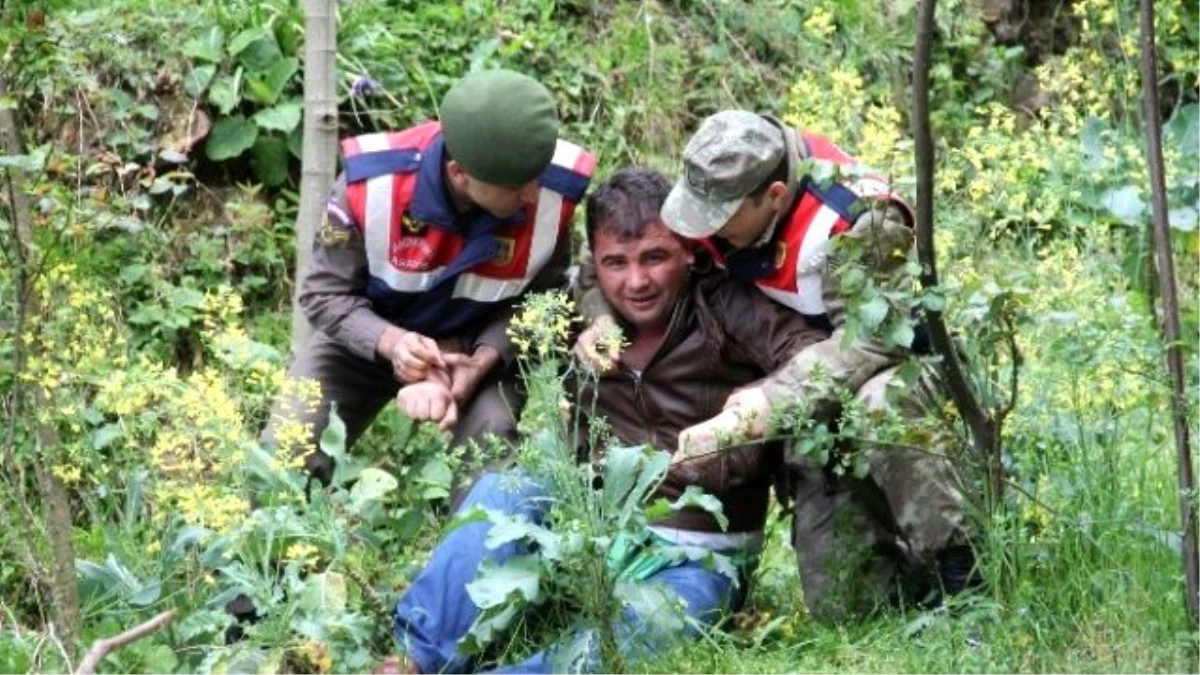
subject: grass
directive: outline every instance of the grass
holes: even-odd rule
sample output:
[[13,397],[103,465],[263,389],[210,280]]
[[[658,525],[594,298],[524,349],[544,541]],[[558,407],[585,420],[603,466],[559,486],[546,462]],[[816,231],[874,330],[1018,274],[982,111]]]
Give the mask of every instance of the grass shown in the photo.
[[[643,672],[1197,672],[1198,637],[1184,610],[1175,465],[1160,344],[1145,292],[1121,268],[1133,235],[1093,228],[1081,242],[1061,234],[1027,246],[979,235],[985,229],[946,214],[938,226],[961,244],[943,247],[944,273],[951,282],[1023,270],[1025,320],[1018,337],[1026,358],[1018,407],[1006,428],[1006,459],[1013,481],[1004,510],[984,524],[980,551],[989,585],[940,612],[888,609],[840,626],[819,625],[806,617],[785,517],[773,514],[766,550],[740,625],[634,666]],[[466,67],[470,50],[494,34],[514,34],[536,48],[507,37],[480,65],[510,65],[543,76],[561,97],[568,133],[601,153],[600,178],[624,163],[648,163],[673,171],[687,130],[713,109],[735,105],[783,112],[789,83],[802,75],[791,53],[799,19],[788,2],[751,13],[719,3],[548,3],[524,0],[504,3],[351,3],[342,8],[345,26],[375,27],[345,34],[342,69],[359,64],[381,79],[406,107],[386,113],[404,121],[432,113],[431,86],[441,90]],[[193,3],[180,14],[168,3],[126,0],[84,15],[63,0],[49,14],[53,46],[31,63],[58,78],[61,91],[93,98],[99,110],[97,126],[110,121],[100,88],[149,87],[158,65],[143,52],[155,49],[156,34],[134,29],[131,16],[157,17],[151,26],[187,25],[179,16],[211,21],[217,4]],[[222,221],[186,199],[153,208],[154,224],[165,233],[151,245],[110,228],[79,250],[95,260],[83,269],[124,269],[131,258],[165,279],[162,284],[120,279],[125,312],[129,316],[164,287],[205,287],[239,279],[207,255],[194,255],[172,236],[195,220],[196,236],[225,236],[206,223]],[[241,288],[251,306],[250,333],[260,341],[285,344],[287,294],[276,288],[287,251],[288,204],[272,208],[250,196],[223,198],[224,207],[258,204],[261,219],[237,210],[229,247],[251,256],[242,272],[271,281]],[[0,567],[0,670],[61,670],[30,597],[26,569],[6,556]],[[393,597],[422,562],[443,518],[414,495],[409,539],[359,553],[377,589]],[[438,447],[387,410],[355,449],[410,484]],[[105,517],[77,517],[78,556],[99,562],[111,553],[147,574],[137,538],[109,541]],[[182,669],[196,666],[212,646],[164,633],[138,649],[180,655]],[[87,635],[114,633],[149,608],[124,606],[124,614],[105,608],[88,615]],[[881,69],[903,48],[841,38],[848,63],[877,58]],[[1185,319],[1197,316],[1196,259],[1180,259]],[[1196,335],[1187,340],[1191,436],[1196,439]],[[134,41],[111,40],[103,55],[88,48],[97,25]],[[519,654],[546,637],[527,623],[509,651]],[[145,349],[172,353],[172,341],[133,327]],[[153,661],[131,648],[114,667],[149,670]],[[106,216],[134,211],[125,200],[84,204]],[[397,4],[422,21],[423,32],[395,26]],[[177,49],[158,46],[164,68],[184,70]],[[74,174],[59,176],[65,202],[74,203]],[[174,589],[200,606],[208,590]],[[0,550],[13,550],[14,531],[0,532]],[[55,127],[37,130],[38,143],[54,140]],[[952,296],[949,310],[962,312],[966,298]],[[862,10],[869,3],[842,0],[843,9]],[[866,31],[873,26],[866,18],[845,30]],[[740,56],[748,49],[760,57],[752,64]],[[194,336],[196,319],[179,331]],[[408,76],[419,65],[428,80]],[[403,449],[395,446],[398,435],[411,440]],[[220,185],[197,189],[216,195]],[[222,18],[237,25],[237,11]],[[184,310],[165,305],[170,317]],[[393,51],[404,57],[385,64]]]

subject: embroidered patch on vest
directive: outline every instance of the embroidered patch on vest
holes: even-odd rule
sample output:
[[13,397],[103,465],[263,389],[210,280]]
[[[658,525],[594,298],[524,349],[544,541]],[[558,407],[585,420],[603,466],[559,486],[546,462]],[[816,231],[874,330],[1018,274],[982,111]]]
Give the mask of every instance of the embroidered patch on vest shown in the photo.
[[414,219],[409,213],[405,212],[402,216],[401,223],[401,227],[403,232],[408,234],[417,235],[421,234],[427,225]]
[[496,239],[498,246],[497,252],[492,262],[495,266],[505,267],[511,264],[514,258],[516,244],[515,239],[508,237],[502,237],[498,236]]

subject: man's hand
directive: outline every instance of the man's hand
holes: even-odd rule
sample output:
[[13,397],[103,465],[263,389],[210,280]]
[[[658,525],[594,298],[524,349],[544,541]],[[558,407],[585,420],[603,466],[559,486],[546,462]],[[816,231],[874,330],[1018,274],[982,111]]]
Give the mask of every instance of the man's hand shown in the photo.
[[480,384],[500,360],[500,355],[494,348],[486,345],[480,345],[472,355],[448,353],[442,355],[449,378],[451,395],[458,405],[465,406],[472,397]]
[[718,453],[720,449],[761,438],[765,435],[771,411],[770,403],[760,387],[752,387],[734,392],[727,400],[723,411],[715,417],[683,430],[679,435],[677,450],[672,456],[672,464],[699,460]]
[[442,353],[437,344],[433,339],[411,331],[405,331],[391,348],[390,358],[395,376],[401,383],[412,384],[428,379],[432,368],[439,368],[446,370],[447,366]]
[[765,435],[772,410],[770,402],[761,387],[750,387],[735,391],[728,397],[723,407],[724,411],[735,411],[741,420],[741,426],[740,431],[750,438],[757,439]]
[[[577,338],[573,351],[576,360],[587,368],[599,375],[605,374],[616,367],[620,357],[621,343],[619,336],[619,328],[609,315],[601,315],[595,319],[587,329]],[[615,332],[618,337],[615,341],[610,338]]]
[[397,395],[397,405],[406,415],[415,421],[429,421],[437,423],[441,430],[451,429],[457,421],[458,414],[457,405],[448,387],[441,381],[428,380],[403,387]]

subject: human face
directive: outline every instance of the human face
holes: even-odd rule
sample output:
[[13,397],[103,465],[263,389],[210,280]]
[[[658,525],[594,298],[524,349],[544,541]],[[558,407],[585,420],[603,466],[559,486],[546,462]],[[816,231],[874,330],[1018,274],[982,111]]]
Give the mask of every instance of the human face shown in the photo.
[[540,183],[536,178],[519,186],[506,186],[487,183],[474,178],[465,172],[456,161],[450,161],[447,166],[452,188],[456,190],[459,196],[499,218],[507,218],[513,216],[528,205],[536,204]]
[[680,239],[657,220],[646,227],[641,237],[634,239],[623,239],[617,234],[602,227],[595,232],[593,242],[593,257],[596,262],[598,281],[604,298],[617,313],[637,331],[661,331],[666,329],[677,298],[687,282],[689,265],[693,262],[693,256]]
[[785,207],[784,201],[787,190],[786,185],[780,181],[770,184],[765,192],[755,197],[748,197],[743,200],[739,207],[721,229],[713,235],[724,240],[737,249],[743,249],[752,245],[772,223],[779,212]]

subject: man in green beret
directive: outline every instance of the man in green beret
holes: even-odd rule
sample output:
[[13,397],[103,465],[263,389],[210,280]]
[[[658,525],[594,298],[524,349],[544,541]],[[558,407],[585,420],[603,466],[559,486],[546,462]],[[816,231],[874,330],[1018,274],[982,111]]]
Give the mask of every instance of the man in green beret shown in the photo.
[[275,407],[264,440],[305,454],[307,471],[326,485],[332,477],[333,461],[316,447],[333,402],[347,427],[347,445],[353,444],[376,414],[392,398],[412,420],[433,422],[453,433],[454,441],[480,440],[489,433],[504,437],[514,434],[513,411],[520,409],[512,382],[514,353],[505,333],[515,304],[526,292],[561,287],[569,253],[569,222],[589,183],[596,159],[580,147],[558,138],[559,122],[552,94],[537,81],[510,70],[486,70],[467,75],[444,96],[439,119],[401,131],[374,133],[343,140],[344,163],[315,240],[310,270],[302,283],[299,302],[316,333],[291,366],[289,378],[316,380],[320,385],[320,402],[289,393]]

